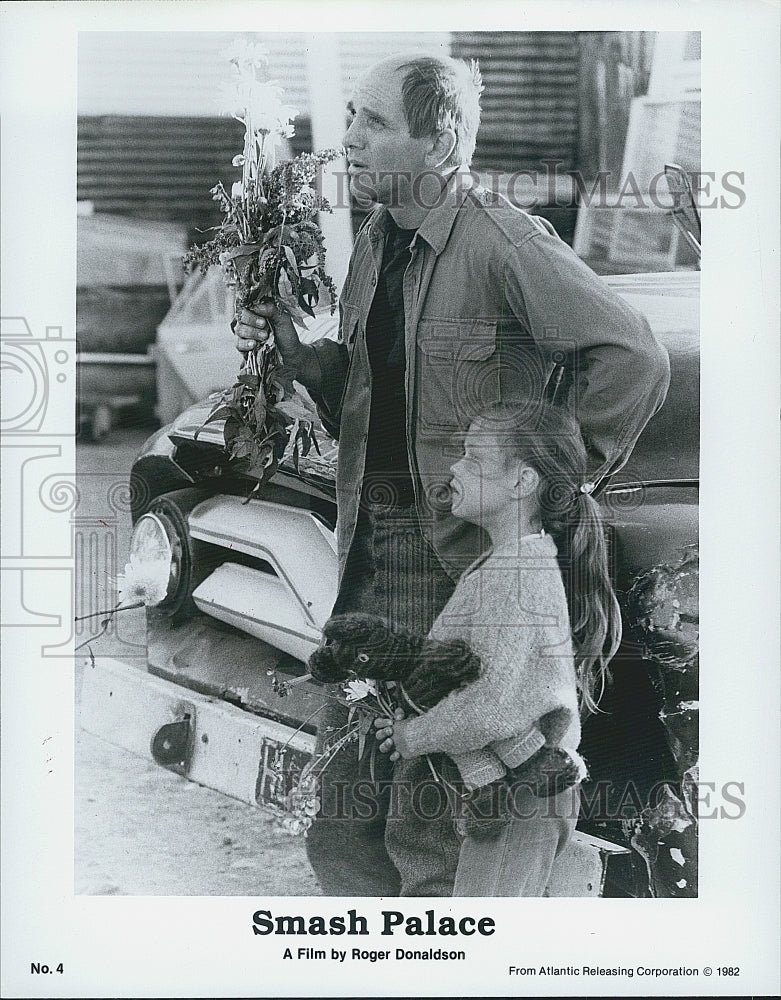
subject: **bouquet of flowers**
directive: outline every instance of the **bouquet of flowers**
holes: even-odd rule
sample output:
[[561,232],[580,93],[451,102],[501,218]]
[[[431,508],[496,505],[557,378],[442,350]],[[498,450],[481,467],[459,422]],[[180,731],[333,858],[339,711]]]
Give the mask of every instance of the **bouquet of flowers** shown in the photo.
[[[347,681],[325,696],[348,707],[347,720],[343,726],[330,732],[323,750],[303,767],[295,783],[286,796],[280,820],[284,830],[293,835],[306,835],[320,807],[319,788],[321,777],[337,754],[346,746],[355,743],[359,759],[363,756],[367,737],[373,738],[374,720],[379,717],[393,719],[395,711],[401,704],[400,689],[392,682],[383,684],[371,679],[358,678]],[[371,742],[370,768],[372,769],[377,743]],[[279,685],[278,692],[283,695],[286,686]]]
[[[242,309],[264,301],[273,301],[296,325],[304,327],[304,314],[312,316],[322,294],[327,295],[333,313],[336,303],[335,287],[326,271],[323,235],[316,221],[318,212],[332,209],[316,188],[317,174],[323,165],[343,155],[343,149],[330,149],[275,164],[276,150],[283,138],[292,136],[296,109],[284,104],[279,83],[261,79],[268,52],[258,43],[236,41],[227,53],[232,70],[224,95],[233,116],[244,125],[244,148],[231,162],[242,169],[242,180],[234,183],[229,194],[220,181],[211,191],[225,217],[210,242],[190,248],[184,260],[188,272],[197,266],[204,272],[217,263],[222,266],[226,280],[235,290],[235,324]],[[224,441],[234,469],[259,479],[255,489],[272,476],[290,438],[296,461],[299,447],[304,455],[317,443],[306,409],[295,400],[292,373],[282,362],[272,336],[247,356],[234,386],[218,396],[203,425],[224,419]]]

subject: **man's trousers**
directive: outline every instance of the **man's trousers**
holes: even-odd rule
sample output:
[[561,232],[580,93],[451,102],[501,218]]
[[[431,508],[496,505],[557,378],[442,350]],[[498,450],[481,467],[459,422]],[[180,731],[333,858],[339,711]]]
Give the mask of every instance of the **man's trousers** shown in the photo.
[[[307,835],[307,852],[324,894],[338,896],[452,895],[460,846],[442,788],[434,778],[427,757],[391,763],[387,755],[370,751],[375,737],[369,736],[360,762],[356,743],[348,743],[334,758],[322,777],[321,812]],[[383,616],[390,624],[425,636],[455,587],[420,531],[415,507],[402,508],[363,504],[334,612],[365,611]],[[347,708],[330,701],[318,717],[318,753],[347,719]],[[456,779],[455,765],[444,755],[432,755],[436,772]]]

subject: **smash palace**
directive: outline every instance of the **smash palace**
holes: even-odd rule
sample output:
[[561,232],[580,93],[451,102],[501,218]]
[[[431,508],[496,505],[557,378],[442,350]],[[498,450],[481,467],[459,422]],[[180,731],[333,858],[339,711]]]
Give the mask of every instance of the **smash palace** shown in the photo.
[[[368,935],[370,931],[367,918],[352,908],[346,914],[329,916],[313,915],[306,918],[300,915],[285,915],[273,916],[270,910],[261,909],[254,912],[252,920],[252,930],[254,935],[315,935],[319,936]],[[495,933],[495,921],[489,917],[464,916],[459,918],[447,915],[436,917],[435,910],[426,910],[422,916],[407,916],[399,911],[381,911],[381,935],[392,935],[397,932],[412,936],[467,936],[476,935],[489,936]]]

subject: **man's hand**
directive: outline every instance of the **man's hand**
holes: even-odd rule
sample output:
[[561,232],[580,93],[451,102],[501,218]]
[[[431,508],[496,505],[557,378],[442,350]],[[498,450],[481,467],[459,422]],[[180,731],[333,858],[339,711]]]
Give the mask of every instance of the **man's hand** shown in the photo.
[[268,301],[255,304],[252,309],[244,308],[239,315],[234,331],[236,338],[236,348],[242,353],[247,353],[266,342],[273,327],[276,344],[286,364],[294,364],[295,359],[301,348],[301,344],[294,326],[289,316],[275,306],[273,302]]
[[267,341],[273,329],[275,342],[285,365],[293,369],[296,378],[311,391],[318,391],[320,386],[320,368],[316,358],[314,348],[310,345],[302,344],[290,317],[283,311],[278,309],[273,302],[267,301],[253,305],[252,309],[244,308],[238,316],[234,329],[237,350],[245,355]]

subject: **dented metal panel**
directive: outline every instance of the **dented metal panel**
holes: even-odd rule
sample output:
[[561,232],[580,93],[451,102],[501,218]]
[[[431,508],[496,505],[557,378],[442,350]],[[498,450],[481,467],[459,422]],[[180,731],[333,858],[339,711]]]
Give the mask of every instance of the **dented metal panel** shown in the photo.
[[663,704],[659,714],[675,766],[675,772],[644,809],[631,837],[631,844],[645,860],[652,895],[662,897],[697,896],[698,854],[696,799],[699,724],[698,677],[699,604],[698,599],[699,563],[698,546],[688,545],[677,551],[668,562],[657,565],[637,576],[627,596],[626,611],[630,628],[642,645],[645,656],[658,666],[662,689]]

